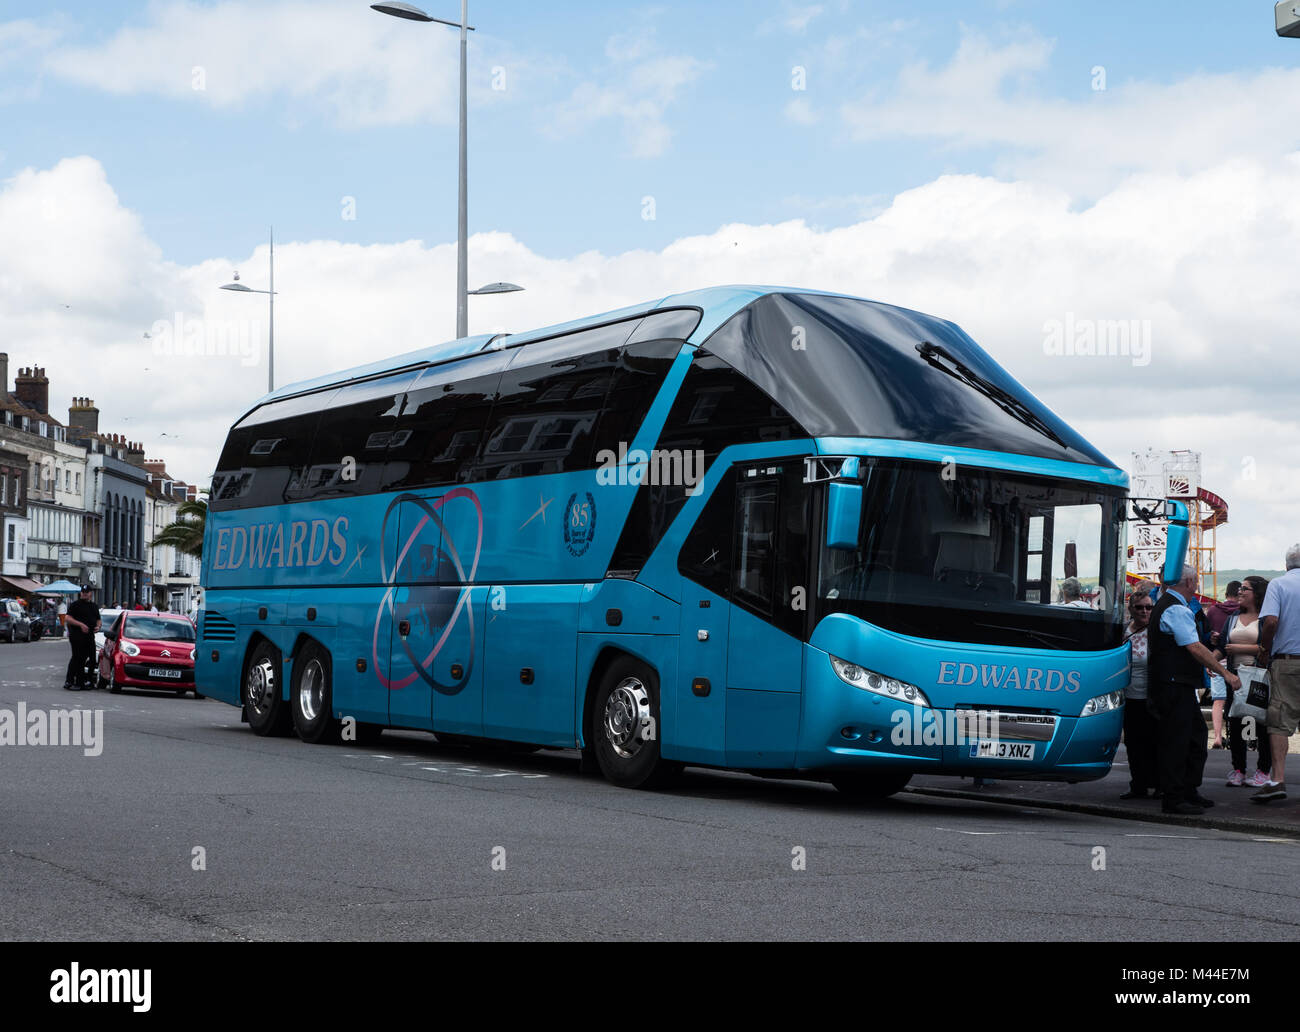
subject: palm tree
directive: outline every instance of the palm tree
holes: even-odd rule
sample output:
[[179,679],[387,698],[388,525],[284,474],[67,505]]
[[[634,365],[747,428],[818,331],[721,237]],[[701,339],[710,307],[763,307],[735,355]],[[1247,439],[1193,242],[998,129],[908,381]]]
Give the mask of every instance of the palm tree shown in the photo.
[[152,542],[152,546],[172,546],[178,551],[192,556],[201,558],[208,503],[204,497],[193,500],[186,500],[179,505],[176,520],[163,528]]

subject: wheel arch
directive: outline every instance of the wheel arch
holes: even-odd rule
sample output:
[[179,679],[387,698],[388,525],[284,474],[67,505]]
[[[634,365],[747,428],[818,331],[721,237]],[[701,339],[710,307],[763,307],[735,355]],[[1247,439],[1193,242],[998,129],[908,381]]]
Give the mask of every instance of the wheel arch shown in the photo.
[[[598,651],[585,682],[581,722],[579,729],[579,746],[584,749],[590,745],[589,737],[592,727],[592,719],[596,694],[599,685],[608,670],[617,660],[625,658],[630,659],[645,667],[653,676],[662,699],[662,677],[657,665],[647,656],[615,644],[606,644]],[[663,709],[661,704],[660,713],[661,721]]]

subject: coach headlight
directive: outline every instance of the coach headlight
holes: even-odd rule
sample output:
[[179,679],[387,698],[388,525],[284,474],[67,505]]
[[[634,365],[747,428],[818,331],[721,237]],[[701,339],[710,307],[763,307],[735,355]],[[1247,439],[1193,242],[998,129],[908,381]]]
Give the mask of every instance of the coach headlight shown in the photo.
[[1112,692],[1089,699],[1084,706],[1080,716],[1084,717],[1119,709],[1124,705],[1124,690],[1117,690]]
[[836,673],[845,683],[875,694],[914,705],[930,706],[928,699],[917,686],[862,667],[831,655],[829,659]]

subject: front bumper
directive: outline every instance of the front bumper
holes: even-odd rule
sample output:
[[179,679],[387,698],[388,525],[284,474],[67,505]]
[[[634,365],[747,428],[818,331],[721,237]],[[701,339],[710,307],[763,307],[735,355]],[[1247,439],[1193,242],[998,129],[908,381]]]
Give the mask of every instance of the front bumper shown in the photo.
[[1123,709],[1086,717],[1064,715],[1051,710],[1019,707],[999,711],[1054,716],[1050,737],[1037,740],[1001,735],[1003,741],[1030,741],[1035,746],[1033,760],[1013,760],[971,756],[971,740],[980,736],[958,719],[955,709],[917,707],[849,685],[836,676],[829,662],[812,662],[805,688],[797,766],[803,769],[830,770],[875,767],[923,773],[973,777],[1082,781],[1099,779],[1109,772],[1122,729]]

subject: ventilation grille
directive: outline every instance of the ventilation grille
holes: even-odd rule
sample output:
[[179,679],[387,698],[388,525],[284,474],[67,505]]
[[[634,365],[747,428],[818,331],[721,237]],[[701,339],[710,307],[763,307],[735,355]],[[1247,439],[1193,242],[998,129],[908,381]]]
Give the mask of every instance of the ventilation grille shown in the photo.
[[237,634],[236,625],[218,612],[210,611],[204,611],[201,616],[201,632],[203,640],[220,643],[230,643],[235,641]]

